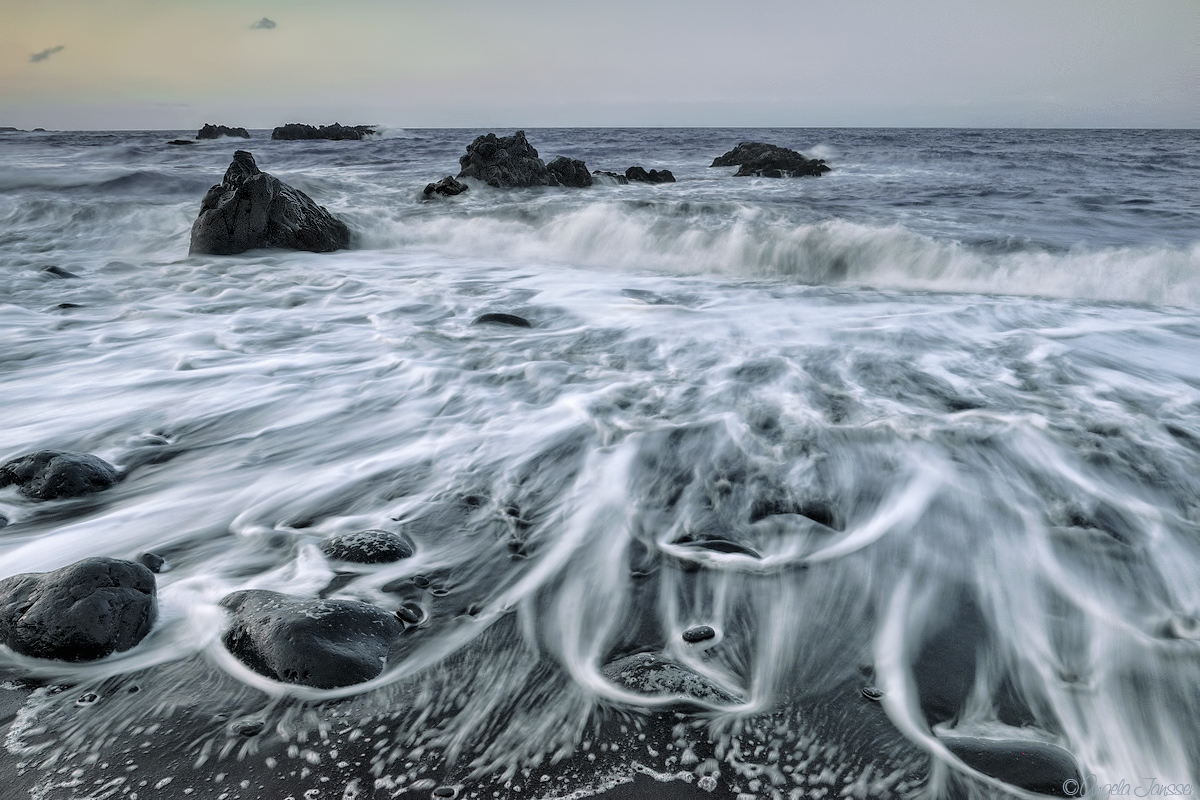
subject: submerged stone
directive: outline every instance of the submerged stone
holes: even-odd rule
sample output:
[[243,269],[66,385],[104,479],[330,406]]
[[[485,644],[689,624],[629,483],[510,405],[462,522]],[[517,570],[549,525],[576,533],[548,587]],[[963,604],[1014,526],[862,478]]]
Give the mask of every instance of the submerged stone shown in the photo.
[[657,184],[662,183],[672,183],[676,182],[674,175],[668,170],[656,170],[652,169],[648,171],[640,166],[631,166],[626,170],[625,175],[628,182],[640,182]]
[[389,563],[411,557],[415,551],[415,545],[411,538],[405,534],[373,529],[369,530],[331,535],[317,545],[328,558],[364,564]]
[[527,328],[531,328],[532,324],[525,318],[515,315],[505,313],[493,312],[489,312],[477,317],[472,323],[473,325],[490,324],[496,324]]
[[51,572],[20,574],[0,581],[0,641],[16,652],[33,657],[76,662],[93,660],[130,649],[143,639],[150,630],[157,616],[156,584],[153,574],[141,564],[109,558],[88,558]]
[[960,736],[940,736],[947,748],[965,763],[980,772],[1024,790],[1051,796],[1068,796],[1069,782],[1074,781],[1079,788],[1080,773],[1074,755],[1057,745],[1037,741]]
[[675,705],[694,706],[699,700],[701,704],[729,705],[738,704],[740,700],[698,673],[661,655],[650,653],[639,653],[619,659],[603,667],[601,673],[609,681],[637,693],[652,696],[668,695],[673,697]]
[[452,176],[447,176],[442,179],[434,183],[427,184],[423,191],[424,197],[429,197],[435,194],[445,196],[455,196],[469,190],[469,186],[457,180]]
[[78,497],[106,490],[115,484],[119,477],[115,468],[107,462],[90,454],[51,450],[42,450],[24,455],[0,465],[0,488],[14,484],[25,497],[38,500],[52,500]]
[[231,622],[222,639],[226,648],[252,670],[275,680],[319,688],[337,688],[371,680],[382,672],[391,644],[404,630],[395,615],[365,603],[345,600],[320,600],[296,597],[265,590],[244,590],[227,595],[220,604],[231,612]]

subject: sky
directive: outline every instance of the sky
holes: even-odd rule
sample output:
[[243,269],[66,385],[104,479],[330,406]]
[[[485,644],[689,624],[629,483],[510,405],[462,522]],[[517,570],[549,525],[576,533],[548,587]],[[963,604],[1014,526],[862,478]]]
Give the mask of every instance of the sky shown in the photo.
[[0,125],[62,129],[194,129],[206,122],[263,129],[291,121],[419,127],[692,126],[1186,127],[1200,129],[1200,0],[602,0],[179,0],[0,0]]

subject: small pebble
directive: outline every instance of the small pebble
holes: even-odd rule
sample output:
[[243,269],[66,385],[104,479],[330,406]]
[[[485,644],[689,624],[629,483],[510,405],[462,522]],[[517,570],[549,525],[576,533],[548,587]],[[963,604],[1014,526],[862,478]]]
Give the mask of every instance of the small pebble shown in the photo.
[[405,624],[411,626],[417,625],[422,621],[424,614],[420,606],[415,604],[410,603],[401,606],[396,613],[397,617]]
[[259,720],[239,720],[231,725],[231,730],[235,733],[248,737],[254,736],[261,732],[265,726],[263,721]]
[[715,631],[711,626],[703,625],[691,628],[683,632],[682,637],[685,642],[694,643],[712,639],[717,635]]
[[868,686],[861,689],[861,694],[867,699],[874,701],[878,701],[882,699],[885,693],[879,688],[872,686]]
[[432,794],[432,798],[454,798],[457,793],[453,787],[443,786],[435,789]]
[[162,572],[166,562],[164,558],[152,552],[146,552],[138,556],[138,561],[145,566],[152,572],[157,574]]
[[94,704],[100,699],[98,694],[94,693],[86,693],[79,697],[75,704],[78,706],[86,706]]
[[419,588],[426,589],[431,585],[431,581],[426,577],[422,575],[413,576],[412,582]]

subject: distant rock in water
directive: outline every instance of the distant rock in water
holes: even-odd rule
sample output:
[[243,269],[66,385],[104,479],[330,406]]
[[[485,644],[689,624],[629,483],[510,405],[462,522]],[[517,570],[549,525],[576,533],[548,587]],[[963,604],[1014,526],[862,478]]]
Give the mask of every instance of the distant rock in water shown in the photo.
[[361,125],[357,126],[343,126],[337,123],[327,126],[314,127],[310,125],[298,123],[290,123],[273,129],[272,140],[361,140],[376,133],[376,129],[372,126]]
[[472,325],[491,324],[506,325],[515,327],[532,328],[531,323],[525,318],[515,315],[497,312],[489,312],[478,317],[473,321]]
[[523,131],[518,131],[509,137],[497,137],[493,132],[478,137],[468,146],[466,155],[460,157],[461,169],[458,178],[471,177],[479,179],[497,188],[510,188],[557,185],[558,181],[538,156],[538,151],[529,144]]
[[221,639],[231,653],[255,672],[279,681],[321,688],[337,688],[371,680],[382,672],[391,644],[403,633],[403,625],[394,615],[372,605],[349,600],[319,600],[296,597],[266,590],[244,590],[227,595],[220,604],[232,613],[231,623]]
[[583,188],[593,185],[593,180],[591,174],[582,160],[568,158],[560,156],[553,160],[547,165],[547,169],[561,185],[570,187]]
[[192,145],[196,143],[194,140],[179,139],[167,141],[167,145]]
[[156,584],[153,574],[141,564],[108,558],[88,558],[51,572],[21,574],[0,581],[0,641],[16,652],[33,657],[76,662],[93,660],[132,648],[148,634],[157,616]]
[[831,170],[821,159],[809,159],[794,150],[758,142],[742,142],[725,154],[714,159],[711,167],[740,166],[735,176],[785,177],[818,176]]
[[609,171],[595,170],[591,174],[596,177],[612,179],[616,183],[620,185],[628,184],[629,180],[622,174]]
[[627,181],[631,182],[658,183],[671,183],[676,182],[674,175],[668,170],[651,170],[647,171],[640,166],[631,166],[626,170],[625,175]]
[[0,465],[0,488],[15,484],[21,493],[27,497],[38,500],[54,500],[78,497],[108,489],[116,483],[119,477],[115,468],[104,460],[89,454],[50,450],[43,450],[27,454]]
[[328,252],[348,247],[351,233],[344,224],[302,192],[259,170],[251,153],[239,150],[235,154],[221,184],[212,187],[203,200],[200,213],[192,228],[190,254],[229,255],[266,247],[317,252]]
[[198,132],[196,136],[197,140],[216,139],[222,136],[247,139],[251,138],[247,130],[241,127],[231,127],[220,125],[205,124]]
[[411,538],[404,534],[372,529],[347,533],[335,534],[321,541],[318,546],[327,557],[338,560],[368,564],[393,562],[411,557],[415,551],[415,546]]
[[434,183],[428,183],[423,192],[424,197],[429,197],[435,194],[445,196],[455,196],[469,190],[467,185],[457,180],[452,176],[447,176],[442,179]]

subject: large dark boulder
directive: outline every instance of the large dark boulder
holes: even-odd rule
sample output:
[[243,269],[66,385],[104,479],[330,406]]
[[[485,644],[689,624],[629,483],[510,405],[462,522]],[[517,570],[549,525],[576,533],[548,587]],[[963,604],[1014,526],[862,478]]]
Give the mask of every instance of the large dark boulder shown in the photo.
[[332,535],[321,541],[318,546],[325,555],[332,559],[365,564],[388,563],[411,557],[415,551],[415,546],[411,538],[405,534],[374,529]]
[[714,159],[711,167],[740,166],[736,176],[786,177],[818,176],[831,170],[821,159],[809,159],[796,151],[774,145],[756,142],[742,142],[726,153]]
[[327,126],[315,127],[311,125],[296,123],[290,123],[272,129],[272,140],[361,140],[376,133],[374,126],[343,126],[337,122]]
[[132,648],[150,631],[157,614],[156,586],[153,574],[142,564],[108,558],[88,558],[51,572],[21,574],[0,581],[0,641],[16,652],[33,657],[77,662],[97,659]]
[[547,170],[553,175],[560,185],[579,188],[587,187],[593,185],[593,179],[585,163],[581,160],[567,158],[563,156],[558,156],[547,164]]
[[640,166],[631,166],[626,170],[625,175],[626,179],[630,182],[659,183],[672,183],[677,181],[669,170],[656,170],[652,169],[648,171]]
[[467,185],[457,180],[452,176],[447,176],[442,179],[434,183],[427,184],[423,191],[424,197],[430,197],[435,194],[445,196],[455,196],[469,190]]
[[322,688],[337,688],[367,681],[381,674],[391,645],[404,629],[395,615],[365,603],[343,600],[320,600],[296,597],[266,590],[244,590],[227,595],[220,604],[231,612],[231,623],[221,639],[231,653],[255,672],[280,681]]
[[228,137],[248,139],[251,138],[247,130],[241,127],[229,127],[222,125],[205,124],[198,132],[196,136],[197,139],[216,139],[223,136]]
[[478,137],[468,146],[466,155],[460,157],[461,169],[458,178],[473,177],[499,188],[508,188],[557,185],[558,181],[538,156],[538,151],[528,143],[524,131],[518,131],[509,137],[497,137],[492,133]]
[[953,735],[948,735],[941,738],[949,750],[974,769],[1016,787],[1043,795],[1056,796],[1071,796],[1079,793],[1071,791],[1071,784],[1079,790],[1081,777],[1078,766],[1072,754],[1061,747],[1036,740],[1002,739]]
[[302,192],[259,170],[251,153],[238,150],[220,185],[212,186],[203,200],[200,213],[192,228],[190,254],[200,253],[222,255],[237,254],[251,249],[268,247],[317,252],[328,252],[348,247],[351,233],[344,224]]
[[0,465],[0,488],[15,484],[24,496],[38,500],[53,500],[77,497],[105,490],[114,485],[120,479],[116,469],[105,461],[93,455],[52,450],[43,450],[24,455]]

